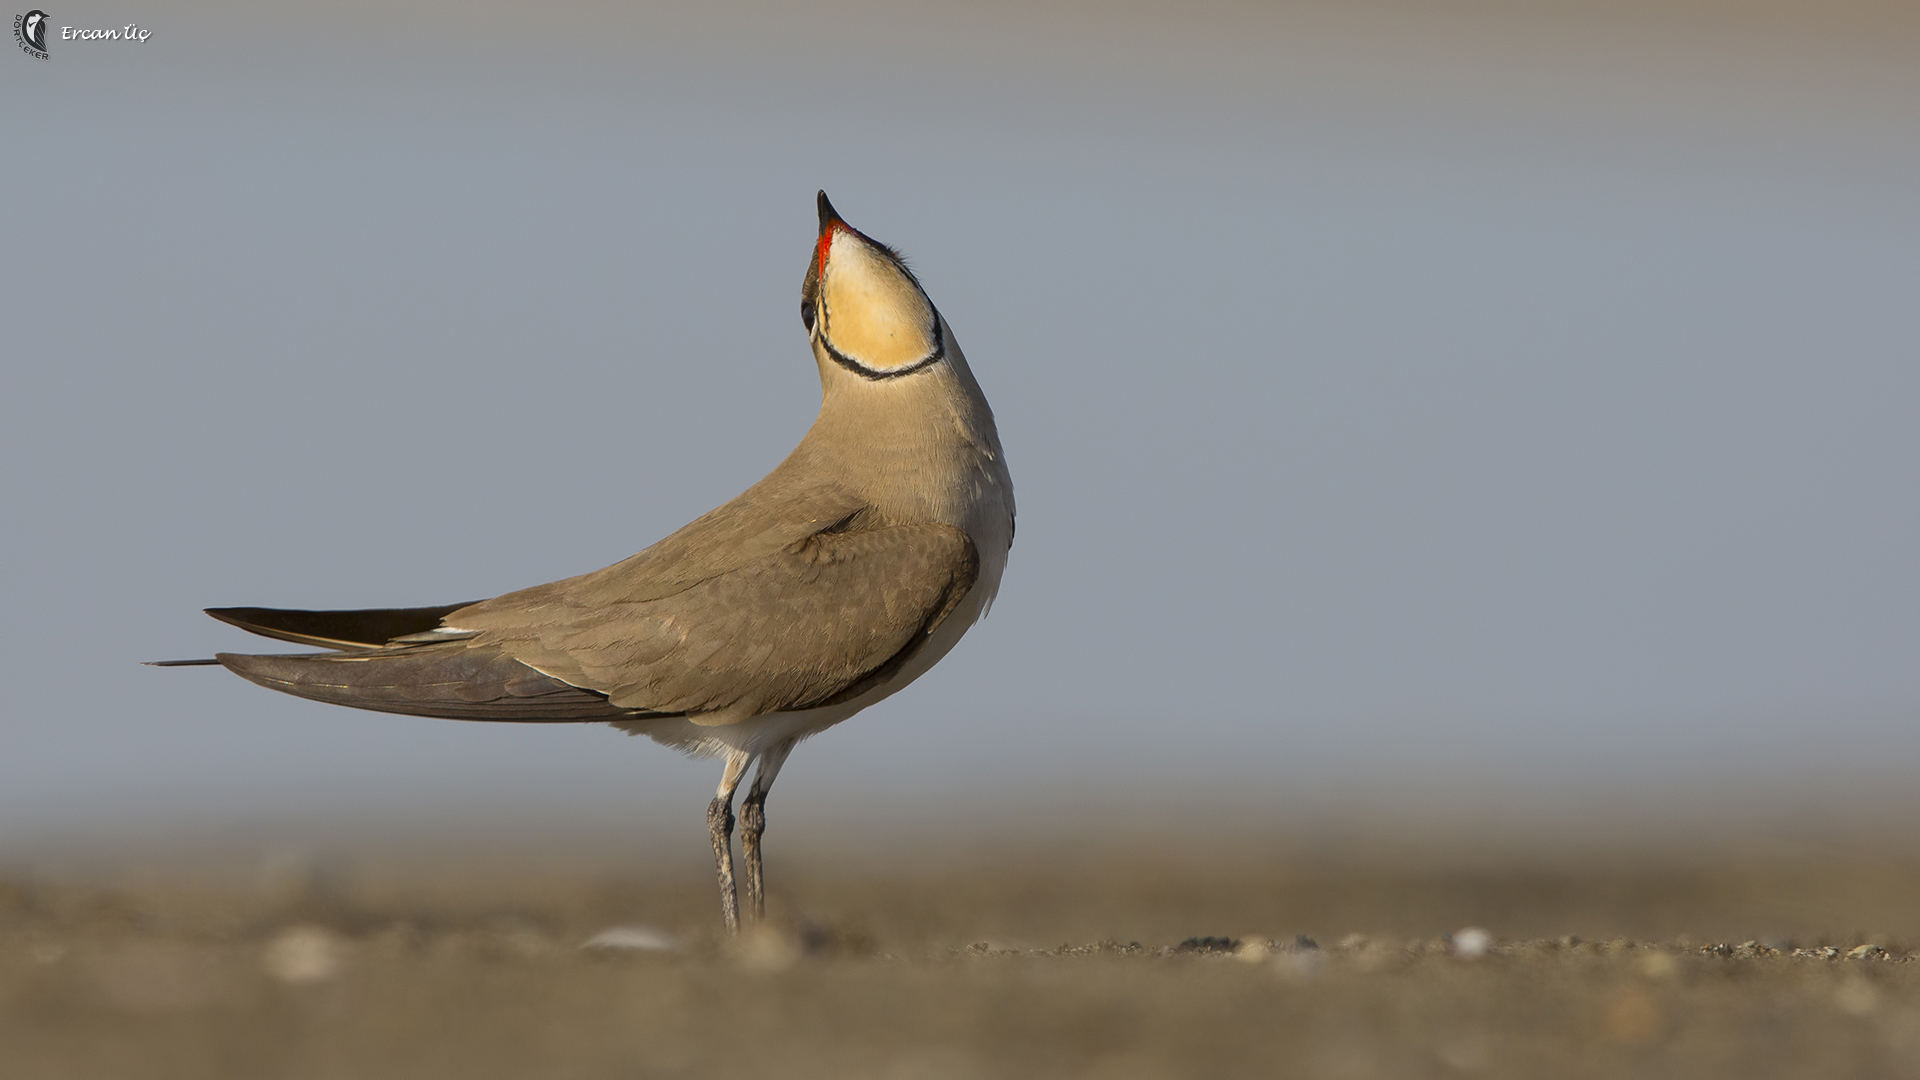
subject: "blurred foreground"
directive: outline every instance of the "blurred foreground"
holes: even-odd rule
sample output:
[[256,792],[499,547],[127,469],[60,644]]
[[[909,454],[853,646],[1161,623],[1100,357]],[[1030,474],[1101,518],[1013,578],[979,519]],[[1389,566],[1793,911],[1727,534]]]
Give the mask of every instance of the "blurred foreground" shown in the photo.
[[1237,835],[1217,847],[1161,832],[1121,836],[1104,845],[971,845],[885,867],[890,851],[772,853],[773,930],[735,943],[721,940],[711,878],[697,862],[518,849],[479,856],[356,848],[356,856],[147,856],[79,871],[29,859],[0,875],[0,1069],[7,1077],[931,1077],[1920,1076],[1920,852],[1896,845],[1844,849],[1813,843],[1509,846],[1354,839],[1332,845]]

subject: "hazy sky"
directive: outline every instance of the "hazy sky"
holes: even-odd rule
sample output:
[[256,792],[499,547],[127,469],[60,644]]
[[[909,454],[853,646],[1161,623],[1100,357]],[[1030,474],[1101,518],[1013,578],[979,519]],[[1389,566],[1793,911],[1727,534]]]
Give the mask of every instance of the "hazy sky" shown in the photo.
[[53,828],[403,806],[602,812],[673,804],[694,831],[717,768],[599,728],[476,726],[343,710],[272,694],[217,670],[158,671],[136,663],[256,644],[198,613],[206,605],[348,607],[464,601],[602,566],[641,548],[753,482],[806,430],[819,393],[797,306],[821,186],[854,225],[906,251],[995,405],[1020,500],[1019,539],[994,613],[916,686],[801,749],[776,800],[873,806],[1086,789],[1366,790],[1404,778],[1538,799],[1565,790],[1920,773],[1920,22],[1909,5],[1393,3],[1146,5],[330,5],[303,12],[85,2],[52,12],[55,27],[142,26],[142,43],[52,41],[52,60],[0,56],[5,321],[0,405],[0,666],[0,845]]

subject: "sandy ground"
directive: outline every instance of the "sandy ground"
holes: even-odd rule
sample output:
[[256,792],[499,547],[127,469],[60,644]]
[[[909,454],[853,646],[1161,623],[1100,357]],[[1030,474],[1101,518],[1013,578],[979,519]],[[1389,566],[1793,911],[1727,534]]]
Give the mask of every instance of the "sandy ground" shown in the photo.
[[890,873],[853,860],[797,856],[775,861],[774,929],[730,943],[719,935],[710,882],[691,864],[641,877],[617,860],[344,860],[324,869],[286,858],[204,872],[59,874],[18,867],[0,879],[0,1074],[13,1078],[734,1077],[1920,1077],[1920,856],[1812,851],[1639,855],[1619,849],[1468,860],[1393,848],[1335,855],[1280,849],[1216,856],[1122,844],[1099,856],[1040,852],[998,857],[981,848]]

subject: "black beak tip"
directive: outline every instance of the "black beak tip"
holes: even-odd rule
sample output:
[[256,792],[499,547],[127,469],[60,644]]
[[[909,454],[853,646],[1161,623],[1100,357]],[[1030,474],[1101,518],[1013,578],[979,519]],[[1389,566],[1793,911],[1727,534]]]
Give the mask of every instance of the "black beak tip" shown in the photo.
[[824,232],[835,223],[843,221],[834,208],[824,190],[820,190],[817,194],[817,205],[820,231]]

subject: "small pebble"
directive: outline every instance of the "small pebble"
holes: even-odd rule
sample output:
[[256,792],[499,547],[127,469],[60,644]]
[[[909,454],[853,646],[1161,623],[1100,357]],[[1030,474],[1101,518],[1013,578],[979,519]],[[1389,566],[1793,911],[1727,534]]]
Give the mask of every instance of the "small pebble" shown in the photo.
[[336,976],[342,967],[342,944],[336,935],[320,927],[303,925],[290,928],[277,935],[267,946],[262,963],[268,974],[280,981],[295,985],[307,985],[326,981]]
[[1274,951],[1271,941],[1264,938],[1245,938],[1233,954],[1236,959],[1250,963],[1262,963],[1269,959]]
[[1470,959],[1481,957],[1486,954],[1492,943],[1490,932],[1477,927],[1470,927],[1455,932],[1450,939],[1453,952],[1460,957]]

